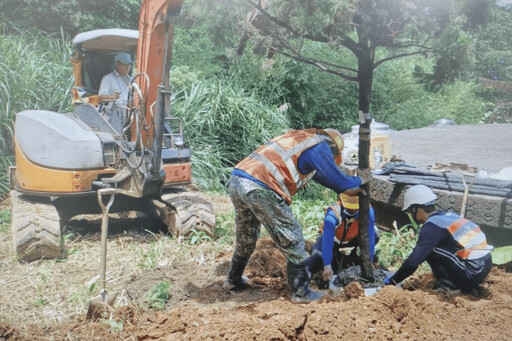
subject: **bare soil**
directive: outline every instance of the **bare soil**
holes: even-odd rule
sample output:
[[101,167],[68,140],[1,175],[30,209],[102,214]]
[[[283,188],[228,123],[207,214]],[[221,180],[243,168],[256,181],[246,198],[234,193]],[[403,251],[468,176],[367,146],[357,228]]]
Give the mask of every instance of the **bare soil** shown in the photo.
[[[482,292],[478,297],[467,295],[454,295],[432,291],[433,277],[429,274],[413,277],[400,288],[387,286],[369,298],[365,296],[360,284],[352,282],[342,291],[329,291],[320,301],[307,304],[295,304],[290,301],[286,277],[286,262],[282,254],[268,238],[261,238],[245,272],[251,279],[250,288],[239,293],[231,292],[223,288],[233,249],[232,245],[190,245],[170,239],[157,239],[151,234],[120,232],[109,237],[108,291],[118,290],[123,292],[118,308],[96,321],[85,320],[86,307],[70,309],[65,303],[71,301],[75,294],[96,271],[99,233],[95,230],[89,235],[81,235],[69,243],[76,251],[69,255],[67,262],[43,261],[28,264],[18,263],[12,255],[10,234],[3,231],[0,235],[1,286],[0,291],[0,340],[274,340],[466,340],[512,340],[512,280],[511,267],[494,267],[482,287]],[[163,281],[171,283],[170,298],[164,311],[145,311],[139,308],[143,295],[157,283]],[[149,252],[158,246],[161,260],[148,270],[133,263],[141,262],[140,251]],[[227,212],[231,209],[228,197],[220,196],[214,200],[218,212]],[[41,293],[49,301],[42,306],[33,302]],[[56,279],[41,281],[42,273],[47,276],[58,275]],[[60,318],[47,319],[48,311]],[[80,263],[81,258],[93,266]],[[67,284],[59,288],[59,283]]]

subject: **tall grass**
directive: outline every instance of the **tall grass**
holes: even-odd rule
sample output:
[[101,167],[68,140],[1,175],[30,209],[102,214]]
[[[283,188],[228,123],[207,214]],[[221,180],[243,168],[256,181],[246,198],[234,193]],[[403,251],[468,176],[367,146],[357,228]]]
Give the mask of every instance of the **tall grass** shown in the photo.
[[69,93],[72,82],[72,72],[71,65],[68,60],[71,52],[69,42],[63,35],[48,35],[40,32],[36,33],[28,31],[18,31],[18,34],[0,34],[0,128],[1,132],[0,143],[0,198],[4,197],[8,189],[8,176],[6,170],[13,162],[13,123],[17,112],[29,109],[42,109],[60,112],[70,109],[70,97]]
[[[287,130],[289,126],[289,121],[286,115],[275,108],[261,103],[259,99],[248,93],[234,82],[229,79],[221,78],[214,78],[207,81],[195,80],[188,86],[182,83],[182,88],[176,92],[172,99],[173,107],[172,115],[182,118],[184,122],[185,137],[190,144],[193,152],[193,158],[194,176],[199,185],[211,190],[218,190],[223,188],[231,170],[234,165],[263,143]],[[173,77],[193,79],[190,77],[182,76],[179,69],[175,69]]]

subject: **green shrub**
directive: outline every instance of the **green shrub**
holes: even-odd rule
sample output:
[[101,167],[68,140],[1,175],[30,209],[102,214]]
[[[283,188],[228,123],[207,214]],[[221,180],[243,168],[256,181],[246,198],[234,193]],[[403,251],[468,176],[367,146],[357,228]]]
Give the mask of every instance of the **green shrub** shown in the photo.
[[375,75],[372,110],[374,118],[390,125],[390,127],[397,130],[418,128],[430,125],[441,118],[453,119],[457,124],[478,124],[489,110],[490,103],[479,97],[480,86],[476,83],[471,81],[457,81],[446,85],[437,93],[428,91],[413,75],[415,65],[420,64],[428,68],[428,62],[419,58],[401,59],[383,64],[377,70]]
[[16,113],[28,109],[41,109],[62,112],[70,109],[71,104],[70,89],[72,81],[72,70],[69,62],[70,48],[69,41],[61,35],[49,35],[41,33],[33,33],[29,31],[19,31],[15,34],[8,34],[0,35],[0,95],[0,128],[1,132],[0,143],[0,197],[4,197],[8,189],[8,175],[4,170],[13,163],[13,121]]
[[[185,138],[189,142],[193,152],[193,174],[199,185],[211,190],[222,190],[233,166],[245,157],[260,145],[273,137],[281,134],[288,129],[289,122],[286,116],[275,108],[263,104],[254,96],[249,94],[229,79],[219,78],[212,78],[207,81],[201,80],[195,81],[187,88],[179,89],[174,95],[172,100],[173,106],[172,115],[183,119],[184,124]],[[180,69],[176,68],[171,72],[173,78],[179,78]],[[185,72],[187,78],[192,78],[189,73]]]
[[31,30],[35,29],[49,33],[53,33],[63,31],[72,36],[77,33],[93,29],[121,27],[137,29],[141,0],[1,0],[0,5],[0,22],[6,22],[8,27],[16,27]]

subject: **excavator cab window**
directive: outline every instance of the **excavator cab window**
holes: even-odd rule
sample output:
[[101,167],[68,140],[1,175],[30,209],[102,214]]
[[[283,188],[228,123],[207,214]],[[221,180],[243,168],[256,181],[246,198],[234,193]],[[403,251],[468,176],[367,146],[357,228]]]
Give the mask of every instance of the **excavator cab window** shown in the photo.
[[91,94],[97,94],[101,83],[102,78],[109,73],[113,71],[114,67],[114,54],[107,54],[101,53],[89,52],[84,55],[83,59],[82,72],[83,85],[85,89],[90,89]]

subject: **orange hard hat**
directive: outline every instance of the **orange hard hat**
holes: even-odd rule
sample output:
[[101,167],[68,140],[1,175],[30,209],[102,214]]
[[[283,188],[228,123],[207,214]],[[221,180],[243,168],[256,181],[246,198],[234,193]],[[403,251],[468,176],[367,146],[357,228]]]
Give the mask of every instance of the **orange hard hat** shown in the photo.
[[328,136],[332,142],[330,144],[329,142],[331,149],[336,165],[340,165],[342,162],[342,155],[344,144],[343,136],[338,130],[330,128],[326,128],[328,129],[319,130],[319,133]]
[[341,201],[344,208],[349,209],[358,210],[359,208],[359,197],[357,196],[349,196],[343,193],[342,192],[339,196]]

